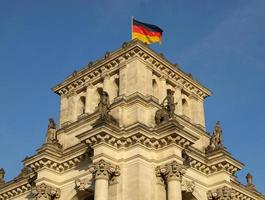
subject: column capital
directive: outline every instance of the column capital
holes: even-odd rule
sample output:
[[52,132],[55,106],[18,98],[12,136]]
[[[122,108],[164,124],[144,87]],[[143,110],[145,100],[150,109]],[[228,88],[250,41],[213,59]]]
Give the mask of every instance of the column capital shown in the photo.
[[42,199],[44,198],[50,200],[55,199],[59,199],[60,197],[61,192],[60,189],[54,188],[49,186],[44,183],[41,183],[40,185],[33,187],[31,192],[34,197],[34,200]]
[[156,169],[156,176],[160,175],[162,177],[168,182],[174,180],[180,181],[181,183],[182,177],[185,173],[186,169],[183,165],[180,164],[175,161],[171,161],[173,162],[166,164],[162,166],[158,166]]
[[120,170],[119,166],[115,165],[117,166],[112,165],[104,160],[102,159],[97,162],[94,163],[90,166],[89,171],[94,175],[95,179],[105,179],[109,181],[114,182],[116,181],[116,176],[117,178],[120,174]]

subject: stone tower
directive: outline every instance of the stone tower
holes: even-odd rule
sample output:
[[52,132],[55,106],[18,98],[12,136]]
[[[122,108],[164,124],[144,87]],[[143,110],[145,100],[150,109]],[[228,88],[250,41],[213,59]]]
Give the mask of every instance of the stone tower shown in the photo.
[[60,96],[60,117],[57,127],[53,119],[49,120],[45,143],[33,156],[27,158],[23,161],[24,167],[18,177],[5,183],[4,174],[0,180],[0,200],[14,199],[85,200],[201,200],[233,199],[238,200],[265,200],[264,196],[255,189],[252,180],[248,177],[248,185],[243,185],[237,181],[235,173],[242,168],[243,164],[235,159],[224,149],[220,122],[216,123],[212,136],[205,132],[204,99],[211,95],[210,91],[165,58],[162,54],[158,54],[136,39],[128,43],[124,43],[121,48],[113,52],[106,53],[104,57],[95,62],[90,62],[87,67],[75,72],[52,90]]

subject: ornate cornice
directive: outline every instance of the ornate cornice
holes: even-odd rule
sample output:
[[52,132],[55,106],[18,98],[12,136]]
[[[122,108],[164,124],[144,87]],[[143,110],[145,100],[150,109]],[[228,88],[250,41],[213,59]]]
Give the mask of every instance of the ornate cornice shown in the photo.
[[193,93],[199,97],[204,98],[212,94],[207,88],[205,88],[186,74],[177,68],[171,63],[157,54],[157,53],[153,51],[137,40],[131,42],[124,48],[119,49],[111,54],[111,55],[98,61],[87,67],[81,70],[65,80],[64,82],[53,88],[54,92],[60,95],[63,95],[68,93],[79,89],[83,87],[89,82],[94,82],[98,80],[102,77],[102,73],[105,72],[112,74],[119,69],[121,63],[130,61],[130,59],[137,58],[142,60],[154,71],[159,74],[169,77],[170,81],[175,85],[182,85],[184,89],[190,93]]
[[27,179],[24,179],[18,182],[10,181],[12,182],[6,183],[9,185],[5,185],[5,187],[0,189],[0,200],[7,200],[14,197],[18,196],[30,191],[31,187],[32,186],[28,183]]
[[80,140],[84,142],[90,146],[93,146],[102,143],[108,144],[117,149],[123,148],[127,148],[136,145],[142,145],[150,149],[160,149],[172,144],[178,145],[184,148],[186,148],[194,143],[198,138],[182,130],[182,126],[173,120],[169,121],[162,126],[151,130],[142,125],[138,124],[136,126],[125,129],[117,129],[117,127],[112,128],[112,125],[104,124],[103,126],[92,129],[88,131],[77,136]]

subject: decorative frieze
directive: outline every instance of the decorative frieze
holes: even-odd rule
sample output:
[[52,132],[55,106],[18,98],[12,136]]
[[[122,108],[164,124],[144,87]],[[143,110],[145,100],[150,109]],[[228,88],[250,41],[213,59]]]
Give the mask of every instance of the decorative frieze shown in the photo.
[[114,166],[107,162],[102,159],[97,162],[93,163],[90,167],[89,170],[94,176],[96,180],[99,179],[105,179],[109,181],[110,183],[118,181],[116,179],[120,174],[120,170],[119,166]]
[[46,183],[41,183],[40,185],[33,187],[31,193],[33,197],[34,200],[52,200],[59,199],[60,197],[60,189],[56,188],[54,188],[45,184]]
[[134,145],[137,144],[141,144],[149,148],[155,149],[159,149],[164,147],[170,144],[177,144],[185,148],[186,147],[191,145],[191,142],[185,138],[175,133],[173,133],[167,136],[159,138],[151,137],[145,135],[141,133],[134,134],[127,137],[122,137],[118,138],[108,134],[104,133],[99,133],[99,134],[91,136],[86,139],[86,143],[92,146],[98,144],[102,142],[104,142],[113,146],[117,148],[129,147]]

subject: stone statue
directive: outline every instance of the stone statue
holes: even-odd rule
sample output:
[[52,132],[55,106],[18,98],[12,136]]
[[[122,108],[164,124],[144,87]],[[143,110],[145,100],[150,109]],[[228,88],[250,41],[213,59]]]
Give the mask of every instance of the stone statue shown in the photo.
[[174,103],[174,91],[173,91],[169,89],[167,91],[167,95],[164,100],[163,100],[161,104],[162,108],[162,109],[157,110],[155,114],[155,121],[157,125],[158,125],[169,120],[169,119],[174,117],[175,107],[177,103]]
[[162,104],[163,106],[166,102],[165,108],[166,107],[169,117],[170,118],[172,118],[174,115],[175,107],[174,98],[173,94],[174,96],[174,91],[173,91],[169,89],[167,91],[167,95],[163,101]]
[[249,172],[246,176],[247,183],[247,187],[251,189],[254,189],[255,187],[253,183],[253,177]]
[[118,125],[117,121],[109,114],[110,108],[109,96],[107,92],[102,89],[104,88],[98,88],[97,90],[100,97],[100,99],[98,105],[98,109],[100,117],[96,122],[95,124],[97,124],[101,122],[108,122],[112,123],[116,125]]
[[215,147],[215,148],[218,147],[223,147],[222,132],[222,130],[220,126],[220,121],[217,121],[216,125],[215,126],[213,134],[211,140],[211,145]]
[[4,178],[5,176],[5,172],[3,168],[0,168],[0,186],[4,184],[5,182]]
[[222,130],[220,125],[220,121],[217,121],[215,126],[214,129],[213,133],[211,137],[209,146],[206,148],[206,152],[209,152],[217,149],[221,149],[224,148],[222,136]]
[[98,88],[97,90],[99,94],[100,98],[100,102],[99,102],[98,106],[100,117],[100,118],[105,119],[109,118],[108,117],[110,103],[109,102],[109,97],[108,93],[101,88]]
[[50,117],[47,131],[46,138],[46,143],[54,143],[54,141],[57,141],[56,126],[56,125],[53,118],[51,118]]
[[45,142],[47,144],[51,144],[56,147],[60,149],[62,148],[62,146],[59,142],[57,138],[57,134],[56,123],[55,123],[53,118],[50,118],[49,121]]

